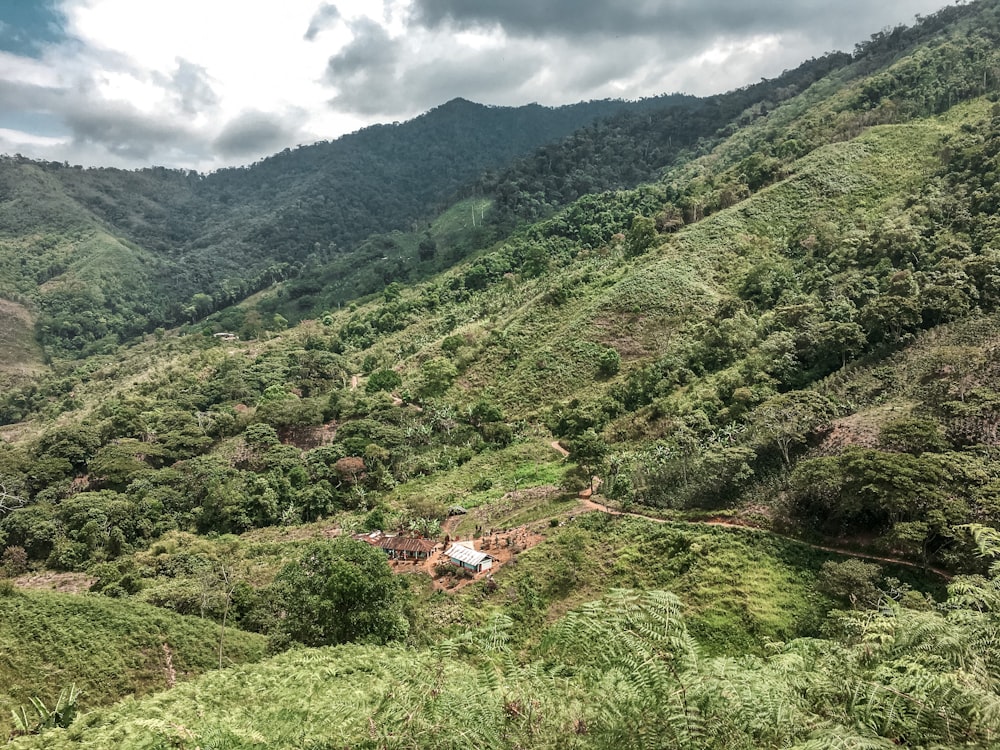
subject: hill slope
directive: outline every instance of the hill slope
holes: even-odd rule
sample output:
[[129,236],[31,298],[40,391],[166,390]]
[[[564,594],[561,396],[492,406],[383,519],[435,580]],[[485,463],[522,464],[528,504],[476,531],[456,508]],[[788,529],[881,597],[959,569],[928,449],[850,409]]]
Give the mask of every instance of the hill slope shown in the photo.
[[[40,339],[55,352],[95,351],[159,326],[197,318],[289,275],[310,257],[329,259],[375,231],[406,227],[427,215],[485,169],[501,166],[543,143],[557,139],[598,118],[626,109],[683,107],[694,98],[677,96],[640,103],[601,101],[556,108],[533,105],[517,108],[488,107],[457,99],[407,123],[368,128],[335,141],[289,150],[245,168],[226,169],[207,175],[157,168],[134,171],[77,168],[10,157],[0,159],[0,297],[31,300],[41,309]],[[104,278],[108,268],[118,268],[115,280]]]
[[[140,695],[161,690],[219,666],[219,627],[210,621],[183,617],[148,605],[96,596],[19,591],[0,593],[0,732],[5,737],[12,728],[10,712],[23,705],[28,707],[31,697],[38,697],[51,708],[60,690],[74,683],[81,692],[80,708],[89,708],[114,702],[128,695]],[[261,659],[264,653],[264,637],[229,629],[224,643],[225,666]]]
[[[984,2],[948,10],[911,32],[883,35],[853,61],[675,162],[656,183],[583,197],[488,246],[418,284],[388,284],[378,293],[253,341],[228,341],[189,326],[70,364],[0,398],[9,440],[0,445],[0,472],[7,501],[0,524],[1,541],[38,566],[93,571],[108,590],[191,607],[189,567],[237,534],[247,572],[245,622],[267,631],[267,591],[275,569],[301,540],[394,528],[444,537],[485,537],[504,548],[504,566],[470,584],[450,566],[395,564],[408,596],[414,651],[362,647],[294,653],[140,702],[98,712],[38,741],[58,747],[140,744],[155,731],[180,744],[414,746],[622,747],[641,737],[652,747],[992,746],[996,737],[996,525],[1000,524],[997,362],[1000,311],[998,195],[1000,4]],[[943,606],[858,560],[836,563],[815,549],[832,546],[944,568],[957,577]],[[574,497],[591,491],[599,476],[600,503],[680,521],[752,525],[814,540],[811,547],[760,532],[682,527],[600,515]],[[449,212],[430,228],[392,235],[400,248],[469,235]],[[675,587],[682,596],[606,592],[612,586]],[[491,209],[486,199],[452,208],[483,220]],[[830,595],[850,609],[819,625]],[[605,593],[608,598],[560,619],[567,607]]]

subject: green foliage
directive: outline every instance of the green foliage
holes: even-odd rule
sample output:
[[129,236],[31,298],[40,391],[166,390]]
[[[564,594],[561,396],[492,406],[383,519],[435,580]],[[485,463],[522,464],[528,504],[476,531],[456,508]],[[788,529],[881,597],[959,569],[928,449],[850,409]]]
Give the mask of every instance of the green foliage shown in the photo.
[[633,257],[638,256],[651,249],[656,242],[657,236],[655,222],[650,218],[637,215],[633,219],[625,240],[625,255]]
[[42,700],[36,697],[30,699],[31,707],[34,711],[34,716],[30,715],[28,707],[22,706],[12,711],[16,734],[37,734],[46,729],[68,727],[76,717],[77,711],[77,702],[80,696],[80,691],[76,689],[75,684],[62,689],[55,703],[51,709],[47,708]]
[[397,372],[389,369],[382,369],[371,373],[365,387],[367,393],[375,393],[381,391],[391,392],[399,388],[402,384],[402,380]]
[[304,549],[298,562],[285,567],[275,579],[274,591],[279,613],[278,630],[286,638],[311,646],[329,645],[356,641],[380,644],[406,636],[407,624],[402,614],[404,593],[389,567],[383,552],[367,544],[346,537],[328,542],[311,544]]
[[996,649],[987,635],[995,625],[996,612],[963,604],[984,582],[957,581],[951,608],[921,612],[890,606],[876,612],[843,614],[837,621],[841,635],[828,639],[801,639],[774,645],[766,656],[714,657],[703,652],[687,627],[680,599],[665,591],[618,590],[574,610],[547,628],[538,646],[519,659],[511,649],[512,618],[500,616],[428,650],[414,652],[356,646],[288,653],[256,667],[207,676],[164,695],[87,716],[68,729],[18,741],[15,747],[99,746],[113,736],[122,748],[139,747],[152,727],[180,740],[176,727],[183,726],[185,739],[205,743],[224,736],[231,747],[327,745],[366,747],[497,747],[649,747],[653,748],[886,747],[918,741],[944,746],[989,747],[998,728],[992,665]]
[[458,376],[458,371],[452,362],[442,357],[436,357],[425,362],[420,369],[420,381],[417,387],[417,392],[423,399],[442,395],[450,388],[453,381]]
[[824,564],[817,580],[817,586],[825,593],[833,598],[849,603],[853,607],[875,607],[883,595],[879,587],[881,580],[881,571],[880,566],[854,559],[841,562],[830,561]]
[[[218,626],[207,620],[188,618],[144,604],[89,595],[20,591],[14,596],[0,597],[0,646],[6,656],[0,666],[0,701],[9,707],[28,706],[19,716],[29,732],[40,723],[72,720],[66,710],[87,709],[135,694],[141,695],[167,688],[174,679],[183,680],[218,667]],[[230,629],[226,637],[226,664],[260,660],[265,651],[265,637]],[[9,712],[0,718],[0,731],[5,733],[13,728]],[[75,682],[72,697],[62,687]]]
[[621,357],[615,349],[611,348],[607,348],[598,356],[598,371],[601,376],[606,378],[614,376],[619,372],[621,365]]

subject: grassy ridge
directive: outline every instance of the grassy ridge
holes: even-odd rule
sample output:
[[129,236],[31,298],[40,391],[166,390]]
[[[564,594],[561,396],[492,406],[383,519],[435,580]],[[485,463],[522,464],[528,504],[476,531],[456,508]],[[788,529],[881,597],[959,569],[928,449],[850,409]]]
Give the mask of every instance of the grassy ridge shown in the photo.
[[24,306],[8,300],[0,299],[0,387],[15,385],[41,374],[44,370],[43,353],[34,336],[32,315]]
[[[95,596],[19,591],[0,595],[0,736],[12,730],[10,711],[35,695],[51,706],[62,687],[74,684],[84,692],[79,702],[86,708],[113,702],[125,696],[152,692],[218,667],[219,627],[210,621],[183,617],[149,605]],[[265,638],[229,628],[225,634],[224,665],[260,660],[265,651]]]

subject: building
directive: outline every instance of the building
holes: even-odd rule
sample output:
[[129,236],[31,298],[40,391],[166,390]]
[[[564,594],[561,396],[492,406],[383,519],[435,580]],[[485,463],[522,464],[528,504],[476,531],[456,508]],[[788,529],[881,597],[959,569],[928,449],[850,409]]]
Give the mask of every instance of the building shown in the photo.
[[399,560],[426,560],[436,547],[436,543],[430,539],[400,536],[387,536],[378,531],[367,535],[360,535],[355,537],[385,551],[390,559]]
[[456,543],[450,546],[445,554],[453,565],[478,573],[492,568],[494,558],[486,553],[476,550],[464,545]]

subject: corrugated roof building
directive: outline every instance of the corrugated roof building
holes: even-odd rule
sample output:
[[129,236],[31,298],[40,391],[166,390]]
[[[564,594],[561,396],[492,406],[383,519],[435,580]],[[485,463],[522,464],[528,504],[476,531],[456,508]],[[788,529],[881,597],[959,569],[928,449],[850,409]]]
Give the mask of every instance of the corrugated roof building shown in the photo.
[[422,538],[394,536],[395,537],[383,537],[375,541],[374,545],[384,550],[392,559],[427,559],[436,545],[434,541]]
[[485,553],[460,544],[452,544],[445,553],[452,564],[474,572],[480,572],[492,568],[494,558]]

